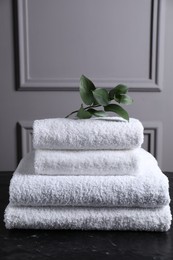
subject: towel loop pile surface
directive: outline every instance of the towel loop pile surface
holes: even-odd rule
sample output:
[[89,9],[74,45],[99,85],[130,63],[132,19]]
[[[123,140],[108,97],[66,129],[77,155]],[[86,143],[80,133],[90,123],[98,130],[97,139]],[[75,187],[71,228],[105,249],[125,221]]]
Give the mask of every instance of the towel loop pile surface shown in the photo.
[[33,146],[35,150],[26,155],[21,161],[13,175],[10,185],[10,201],[5,211],[4,219],[6,228],[45,229],[118,230],[151,231],[165,231],[169,230],[172,218],[169,204],[170,202],[168,178],[162,173],[155,158],[141,147],[144,138],[143,133],[143,126],[139,120],[130,118],[129,122],[119,118],[110,117],[109,118],[82,120],[67,119],[59,118],[55,119],[35,120],[33,127]]

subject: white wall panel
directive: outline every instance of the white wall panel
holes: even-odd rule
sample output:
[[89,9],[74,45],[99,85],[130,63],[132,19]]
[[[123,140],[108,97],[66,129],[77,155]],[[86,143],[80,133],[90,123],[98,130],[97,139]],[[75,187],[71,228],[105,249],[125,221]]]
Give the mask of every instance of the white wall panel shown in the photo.
[[103,87],[112,87],[120,82],[128,84],[132,91],[160,91],[162,87],[162,71],[163,42],[163,33],[164,9],[163,4],[158,0],[129,0],[89,0],[85,1],[77,0],[18,0],[18,20],[19,52],[20,90],[76,90],[78,87],[79,78],[81,74],[85,74],[93,79],[98,86]]

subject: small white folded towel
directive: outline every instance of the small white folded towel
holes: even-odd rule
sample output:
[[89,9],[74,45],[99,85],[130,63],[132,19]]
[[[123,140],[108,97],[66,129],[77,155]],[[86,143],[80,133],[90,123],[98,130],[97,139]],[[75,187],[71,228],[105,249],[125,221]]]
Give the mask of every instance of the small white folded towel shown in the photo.
[[157,162],[152,155],[141,148],[130,150],[91,150],[87,151],[83,150],[79,150],[69,151],[65,150],[61,151],[57,150],[35,150],[34,162],[35,174],[42,175],[135,175],[139,173],[141,163],[145,160],[145,162],[150,161]]
[[149,209],[143,209],[133,208],[129,209],[123,208],[87,208],[79,207],[81,208],[69,207],[15,207],[10,205],[6,208],[4,221],[7,229],[16,229],[14,228],[23,229],[67,229],[98,230],[121,230],[144,231],[165,231],[169,230],[171,223],[172,215],[171,217],[170,207],[166,206],[161,208]]
[[94,149],[133,149],[141,146],[143,142],[143,127],[140,121],[136,119],[130,118],[129,122],[117,117],[104,117],[106,118],[83,119],[70,119],[62,118],[50,119],[38,120],[34,121],[33,128],[33,145],[35,149],[49,149],[53,150],[56,149],[60,150],[65,149],[73,149],[71,150],[79,149],[83,149],[87,150]]
[[135,176],[45,176],[35,175],[34,168],[34,157],[32,152],[22,159],[11,180],[10,187],[10,201],[13,205],[24,206],[66,206],[64,205],[73,206],[95,206],[102,207],[100,206],[112,207],[116,206],[123,207],[158,207],[163,205],[167,205],[170,201],[168,187],[168,179],[161,171],[155,162],[146,160],[141,166],[140,172]]

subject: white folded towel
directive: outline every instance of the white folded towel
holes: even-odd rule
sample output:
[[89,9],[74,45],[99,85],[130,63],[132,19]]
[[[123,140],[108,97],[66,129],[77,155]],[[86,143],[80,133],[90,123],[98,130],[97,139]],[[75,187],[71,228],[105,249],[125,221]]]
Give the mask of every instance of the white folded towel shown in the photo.
[[143,142],[143,127],[140,121],[136,119],[130,118],[129,122],[117,117],[105,117],[107,118],[83,119],[70,119],[62,118],[50,119],[38,120],[34,121],[33,128],[33,145],[35,149],[59,149],[57,150],[64,149],[86,149],[84,150],[93,149],[133,149],[141,146]]
[[161,231],[165,231],[169,230],[171,223],[172,215],[171,217],[170,207],[166,206],[161,208],[149,209],[143,209],[133,208],[129,209],[121,208],[87,208],[79,207],[81,208],[69,207],[15,207],[10,205],[6,208],[4,221],[7,229],[12,229],[16,228],[21,229],[71,229],[94,230],[118,230]]
[[155,162],[150,161],[146,161],[141,165],[141,169],[137,176],[45,176],[35,175],[34,170],[34,159],[33,152],[24,157],[15,172],[11,180],[10,187],[10,202],[15,205],[32,206],[63,206],[67,205],[71,206],[95,206],[102,207],[100,206],[112,207],[116,206],[123,207],[157,207],[168,204],[170,200],[168,188],[168,179],[161,171]]
[[44,175],[135,175],[139,173],[140,166],[143,160],[147,161],[151,160],[156,163],[157,163],[153,156],[141,148],[130,150],[91,150],[87,151],[83,150],[77,150],[69,151],[65,150],[61,151],[57,150],[36,150],[35,153],[34,162],[35,174]]

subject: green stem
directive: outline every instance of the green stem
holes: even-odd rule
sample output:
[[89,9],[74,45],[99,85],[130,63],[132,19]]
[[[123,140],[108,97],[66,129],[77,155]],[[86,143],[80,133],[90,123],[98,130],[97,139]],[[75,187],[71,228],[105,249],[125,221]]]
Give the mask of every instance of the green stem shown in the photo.
[[78,110],[74,111],[67,115],[65,118],[67,118],[71,115],[78,112]]
[[[88,106],[83,109],[86,110],[90,108],[100,107],[102,105],[90,105],[92,106]],[[66,118],[67,118],[71,115],[78,112],[78,110],[76,110],[72,112],[65,117]]]
[[99,107],[102,105],[92,105],[90,106],[89,106],[83,109],[85,110],[90,108]]

